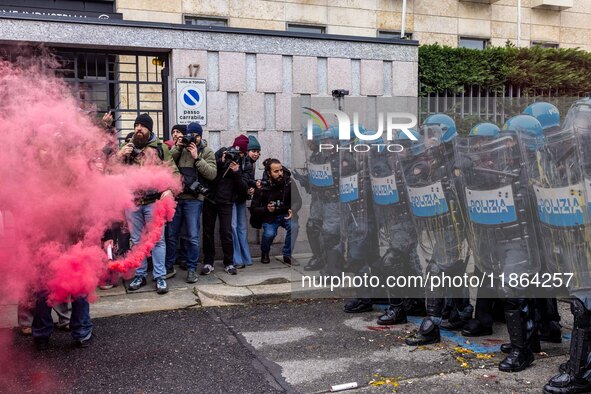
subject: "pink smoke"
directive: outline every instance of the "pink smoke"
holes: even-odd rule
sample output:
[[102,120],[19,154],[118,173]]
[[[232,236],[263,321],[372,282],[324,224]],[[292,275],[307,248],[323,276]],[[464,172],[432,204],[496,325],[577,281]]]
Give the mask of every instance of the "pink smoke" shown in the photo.
[[[106,170],[94,163],[104,156],[103,151],[104,146],[116,146],[112,136],[97,125],[88,113],[80,110],[78,103],[64,82],[32,67],[18,68],[6,62],[0,62],[0,128],[3,132],[4,142],[0,156],[0,212],[4,219],[0,226],[0,276],[5,284],[0,289],[0,302],[5,304],[17,302],[33,289],[47,289],[50,303],[66,301],[72,297],[88,296],[91,301],[96,299],[95,289],[107,270],[106,256],[101,247],[101,236],[112,223],[124,220],[124,209],[134,208],[134,192],[141,190],[179,190],[179,181],[169,167],[160,165],[130,166],[122,164],[112,155],[105,164]],[[148,255],[154,243],[154,234],[161,233],[163,224],[174,215],[174,200],[165,199],[157,203],[155,222],[149,225],[140,245],[136,246],[125,260],[112,262],[110,267],[125,276],[130,276],[141,260]]]

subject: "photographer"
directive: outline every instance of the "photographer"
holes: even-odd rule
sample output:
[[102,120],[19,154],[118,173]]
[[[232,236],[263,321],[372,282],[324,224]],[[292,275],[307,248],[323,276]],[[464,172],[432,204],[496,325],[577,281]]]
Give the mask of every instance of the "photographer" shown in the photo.
[[175,146],[171,149],[171,154],[181,174],[184,190],[177,198],[177,206],[173,220],[167,224],[166,251],[166,267],[167,273],[174,272],[173,264],[175,263],[180,232],[183,221],[185,222],[188,240],[187,251],[187,283],[195,283],[199,279],[196,272],[200,250],[200,223],[204,200],[207,196],[211,181],[215,179],[217,172],[215,157],[213,150],[202,143],[203,128],[196,122],[188,124],[184,133],[180,130],[180,135],[172,135],[175,140]]
[[234,276],[237,272],[234,263],[234,249],[232,235],[232,207],[235,202],[244,199],[247,194],[248,186],[243,177],[241,166],[248,147],[248,137],[241,135],[234,140],[231,148],[222,148],[215,153],[217,169],[217,175],[212,185],[213,201],[206,199],[204,205],[203,217],[204,235],[204,265],[200,274],[207,275],[214,271],[213,265],[215,256],[215,241],[214,234],[216,221],[218,217],[220,221],[219,230],[223,253],[224,270]]
[[282,227],[286,229],[285,243],[283,249],[283,262],[289,265],[293,265],[291,257],[293,244],[297,238],[298,229],[297,214],[302,205],[302,201],[296,185],[292,184],[290,176],[284,173],[284,168],[279,160],[268,158],[264,162],[265,171],[269,179],[269,185],[256,189],[250,209],[252,215],[256,217],[262,224],[263,233],[261,243],[261,263],[266,264],[270,262],[269,254],[271,245],[277,233],[278,228]]
[[248,195],[236,201],[233,206],[232,219],[232,231],[234,250],[234,261],[236,268],[243,268],[247,265],[252,265],[252,259],[247,237],[246,200],[252,198],[256,186],[255,175],[255,162],[259,159],[261,147],[255,136],[249,136],[248,150],[247,154],[244,158],[242,167],[243,177],[248,186]]
[[[178,169],[174,163],[167,146],[161,143],[156,135],[152,132],[153,120],[148,114],[139,114],[134,123],[134,132],[131,142],[127,143],[120,148],[117,157],[125,163],[131,165],[138,165],[155,164],[167,166],[171,166],[173,172],[178,174]],[[131,234],[131,243],[136,246],[140,241],[145,225],[153,221],[153,214],[154,204],[158,199],[173,198],[172,190],[166,190],[162,192],[155,190],[149,190],[138,193],[136,200],[136,208],[126,210],[126,217]],[[165,259],[166,255],[165,232],[163,228],[160,240],[155,245],[152,250],[153,270],[153,276],[156,282],[157,294],[163,294],[168,292],[168,287],[165,278],[166,274]],[[127,288],[131,291],[137,290],[141,287],[146,285],[147,269],[147,262],[145,258],[137,270],[134,278]]]

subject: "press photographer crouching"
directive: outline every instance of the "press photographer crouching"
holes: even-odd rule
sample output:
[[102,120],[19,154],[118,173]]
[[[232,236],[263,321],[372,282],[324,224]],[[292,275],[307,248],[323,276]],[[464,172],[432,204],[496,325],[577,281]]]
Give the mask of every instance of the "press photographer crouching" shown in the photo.
[[286,232],[285,241],[283,249],[283,262],[289,265],[296,265],[296,261],[292,261],[292,251],[298,232],[297,213],[301,207],[302,201],[296,185],[291,182],[291,178],[287,173],[279,160],[270,158],[263,162],[268,181],[262,184],[261,188],[256,189],[250,209],[252,218],[251,224],[258,222],[262,224],[263,233],[261,243],[261,263],[266,264],[270,262],[269,252],[279,227],[285,228]]
[[[122,146],[117,154],[118,158],[127,164],[143,166],[148,164],[166,166],[170,166],[172,172],[178,174],[178,168],[174,163],[167,146],[161,143],[157,136],[152,132],[153,121],[149,114],[145,113],[138,116],[134,123],[134,133],[131,141]],[[131,235],[131,245],[137,245],[140,241],[145,226],[153,220],[154,203],[159,199],[174,198],[171,190],[160,191],[156,190],[138,191],[135,201],[136,207],[132,209],[127,209],[125,213]],[[165,232],[163,227],[161,237],[152,249],[153,271],[153,277],[156,283],[157,294],[163,294],[168,292],[168,287],[165,278],[166,274],[165,261],[166,253]],[[147,260],[143,259],[140,267],[136,269],[135,277],[129,285],[127,290],[134,291],[147,284]]]
[[186,250],[187,258],[187,283],[194,283],[198,281],[197,268],[200,251],[200,222],[205,198],[209,198],[210,182],[216,178],[217,170],[214,151],[208,147],[204,146],[202,139],[203,130],[199,123],[193,122],[188,125],[185,130],[180,129],[182,134],[176,138],[175,146],[171,149],[171,154],[181,174],[183,185],[183,192],[177,196],[177,206],[173,220],[167,224],[166,253],[166,268],[167,274],[174,272],[174,264],[177,256],[177,245],[179,241],[181,227],[184,220],[186,228],[188,241]]

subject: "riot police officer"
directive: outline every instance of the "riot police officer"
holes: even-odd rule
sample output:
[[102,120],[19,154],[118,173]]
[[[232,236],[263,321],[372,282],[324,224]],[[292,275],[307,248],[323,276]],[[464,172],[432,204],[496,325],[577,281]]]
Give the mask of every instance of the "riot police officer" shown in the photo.
[[[469,320],[462,329],[462,335],[469,337],[489,335],[493,334],[493,312],[495,304],[503,302],[497,298],[494,290],[487,286],[479,286],[476,302],[474,319]],[[497,139],[501,129],[495,124],[486,122],[475,125],[470,131],[468,137],[471,145],[484,145],[487,141]],[[476,238],[469,236],[470,246],[473,252],[473,258],[477,260],[486,256],[486,250],[488,247],[488,243],[486,239]],[[469,156],[465,156],[460,153],[456,153],[456,171],[465,172],[473,164]],[[471,234],[478,229],[474,229],[471,221],[467,219],[466,223],[468,228],[467,233]],[[480,277],[482,274],[478,268],[483,266],[481,261],[476,261],[476,270],[475,275]],[[486,183],[485,179],[486,175],[480,174],[480,179]]]
[[306,189],[311,195],[310,216],[306,225],[307,236],[313,255],[310,262],[303,268],[307,271],[326,269],[327,252],[339,244],[340,232],[340,215],[338,199],[338,186],[339,156],[336,150],[319,151],[319,143],[335,143],[338,139],[338,129],[333,127],[323,130],[314,124],[313,131],[313,140],[306,143],[307,169]]
[[[421,276],[420,262],[417,250],[418,244],[417,236],[409,207],[408,197],[404,184],[404,177],[400,158],[410,154],[411,141],[405,133],[400,131],[395,142],[403,149],[396,154],[387,150],[381,139],[375,141],[376,149],[371,150],[369,158],[372,200],[373,208],[378,229],[381,257],[374,271],[383,278],[382,283],[387,275]],[[382,325],[402,324],[407,322],[407,314],[414,315],[425,315],[424,299],[413,294],[402,297],[406,289],[387,289],[389,306],[377,320],[377,324]],[[410,130],[417,140],[421,137],[416,131]]]
[[[464,274],[466,266],[465,251],[463,247],[464,231],[460,201],[453,178],[449,170],[449,164],[453,162],[453,147],[452,142],[457,133],[454,121],[448,115],[438,114],[427,118],[422,128],[422,140],[411,147],[412,156],[403,161],[406,189],[410,199],[410,205],[418,234],[425,234],[425,238],[421,240],[423,249],[431,253],[426,268],[426,276],[435,276],[445,272],[449,276]],[[427,314],[415,336],[405,339],[408,345],[415,346],[440,342],[440,326],[447,297],[458,320],[456,324],[460,327],[471,317],[472,311],[469,301],[462,292],[454,294],[449,293],[454,289],[443,289],[439,288],[427,294],[426,308]]]
[[[561,170],[555,174],[561,176],[549,178],[575,185],[580,182],[574,189],[581,191],[584,196],[583,206],[587,208],[576,212],[584,222],[561,221],[553,224],[552,230],[556,232],[565,232],[567,226],[571,236],[566,239],[559,237],[555,241],[563,241],[560,250],[560,255],[564,257],[557,260],[560,265],[556,269],[561,269],[565,272],[571,272],[576,276],[577,280],[570,289],[571,297],[571,312],[574,317],[570,348],[569,360],[560,366],[560,373],[551,378],[544,388],[544,393],[586,393],[591,392],[591,296],[590,257],[591,240],[589,240],[589,211],[591,176],[591,99],[582,99],[573,104],[567,115],[563,129],[563,133],[567,135],[574,132],[573,149],[559,149],[561,162],[557,165],[557,170],[564,166],[564,162],[578,163],[579,174],[573,165],[567,165],[568,171]],[[546,221],[551,222],[553,218],[548,216]],[[576,214],[569,217],[576,218]]]

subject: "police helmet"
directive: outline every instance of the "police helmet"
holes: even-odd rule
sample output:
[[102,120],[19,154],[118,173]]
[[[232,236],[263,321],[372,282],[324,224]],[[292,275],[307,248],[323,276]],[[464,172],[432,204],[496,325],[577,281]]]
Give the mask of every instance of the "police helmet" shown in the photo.
[[560,127],[560,114],[558,108],[552,104],[547,102],[538,102],[531,104],[523,110],[522,114],[531,116],[537,119],[540,123],[544,132],[548,132]]
[[564,129],[584,129],[588,130],[591,129],[591,98],[586,98],[577,101],[571,106],[567,114],[564,125]]
[[485,123],[480,123],[476,125],[470,130],[469,137],[490,137],[494,138],[498,137],[500,132],[500,128],[496,125],[488,122],[483,122]]
[[442,130],[441,141],[445,143],[451,141],[457,134],[457,129],[454,121],[451,117],[447,115],[442,113],[431,115],[425,119],[424,124],[439,124]]
[[524,145],[531,150],[535,150],[544,143],[544,135],[542,127],[539,121],[535,118],[529,115],[517,115],[507,120],[503,127],[502,132],[515,133],[524,140]]

